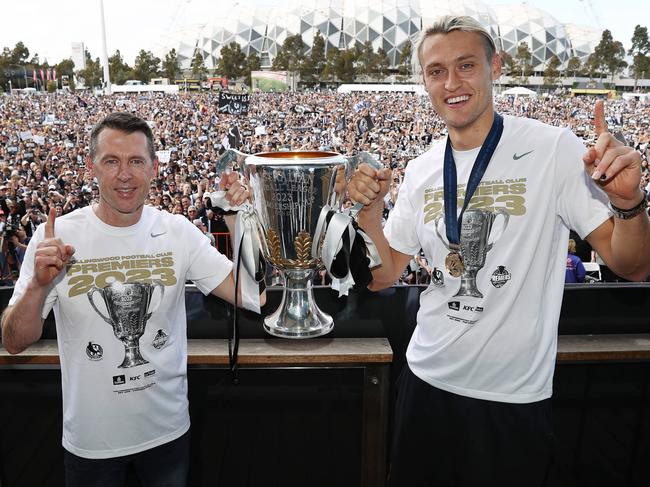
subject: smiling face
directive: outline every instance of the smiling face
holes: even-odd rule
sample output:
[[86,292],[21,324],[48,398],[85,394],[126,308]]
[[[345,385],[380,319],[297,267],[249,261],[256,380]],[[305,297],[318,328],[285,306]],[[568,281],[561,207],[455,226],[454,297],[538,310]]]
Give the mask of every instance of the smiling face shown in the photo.
[[128,133],[114,129],[106,128],[100,132],[97,141],[97,150],[94,160],[88,160],[88,168],[97,179],[99,184],[99,203],[96,209],[96,214],[101,220],[110,225],[123,227],[133,225],[139,220],[144,202],[149,190],[150,182],[156,173],[158,164],[157,159],[151,160],[148,149],[146,136],[141,132]]
[[481,34],[456,30],[446,34],[435,34],[424,40],[420,53],[420,63],[422,67],[424,85],[434,108],[447,125],[454,148],[465,150],[480,146],[488,133],[493,119],[492,82],[500,76],[501,66],[499,57],[495,55],[492,60],[488,59]]

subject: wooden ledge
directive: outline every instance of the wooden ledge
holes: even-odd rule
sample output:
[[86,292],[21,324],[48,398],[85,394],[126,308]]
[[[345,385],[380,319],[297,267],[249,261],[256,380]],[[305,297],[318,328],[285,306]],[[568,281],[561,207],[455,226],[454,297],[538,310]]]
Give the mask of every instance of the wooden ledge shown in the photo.
[[[294,340],[269,338],[267,339],[242,339],[239,348],[239,364],[253,366],[300,366],[367,364],[391,364],[393,356],[392,350],[386,338],[349,338]],[[20,354],[10,355],[5,349],[0,347],[0,365],[59,365],[59,358],[56,340],[41,340]],[[228,365],[228,348],[227,341],[223,339],[188,339],[188,365]]]
[[601,362],[624,361],[641,361],[650,360],[650,334],[603,334],[599,335],[560,335],[558,343],[557,362],[573,362],[596,361]]
[[[267,339],[244,339],[240,342],[239,363],[244,366],[314,366],[364,364],[388,364],[392,362],[393,352],[386,338],[349,338],[294,340],[269,338]],[[583,362],[650,361],[650,334],[619,334],[615,335],[559,335],[557,357],[558,363]],[[11,365],[59,365],[59,359],[56,340],[40,340],[19,355],[10,355],[0,346],[0,366]],[[227,340],[222,339],[188,339],[188,365],[193,366],[208,365],[227,366],[228,362]]]

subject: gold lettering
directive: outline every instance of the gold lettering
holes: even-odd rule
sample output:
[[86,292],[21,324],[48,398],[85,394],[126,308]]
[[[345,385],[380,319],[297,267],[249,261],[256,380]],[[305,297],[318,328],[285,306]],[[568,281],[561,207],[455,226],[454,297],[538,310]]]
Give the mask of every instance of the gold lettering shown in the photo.
[[82,272],[83,274],[87,274],[91,272],[97,272],[97,265],[95,264],[83,264],[82,267]]

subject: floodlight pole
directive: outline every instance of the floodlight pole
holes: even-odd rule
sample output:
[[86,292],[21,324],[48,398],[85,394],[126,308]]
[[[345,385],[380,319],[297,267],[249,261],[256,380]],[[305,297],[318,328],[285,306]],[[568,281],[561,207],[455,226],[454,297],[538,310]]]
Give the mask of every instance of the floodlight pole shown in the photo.
[[104,86],[104,93],[110,96],[111,92],[111,86],[107,52],[106,39],[105,21],[104,14],[104,5],[103,0],[100,0],[101,29],[102,41],[102,62],[103,66]]

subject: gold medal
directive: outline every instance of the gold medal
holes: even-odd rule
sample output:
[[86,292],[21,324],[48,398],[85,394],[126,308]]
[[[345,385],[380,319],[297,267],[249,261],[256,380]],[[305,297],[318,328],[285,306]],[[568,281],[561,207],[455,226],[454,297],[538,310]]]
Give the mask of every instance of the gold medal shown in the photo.
[[447,270],[452,277],[459,277],[463,274],[464,270],[464,266],[462,258],[460,254],[456,251],[452,251],[445,257],[445,266]]

